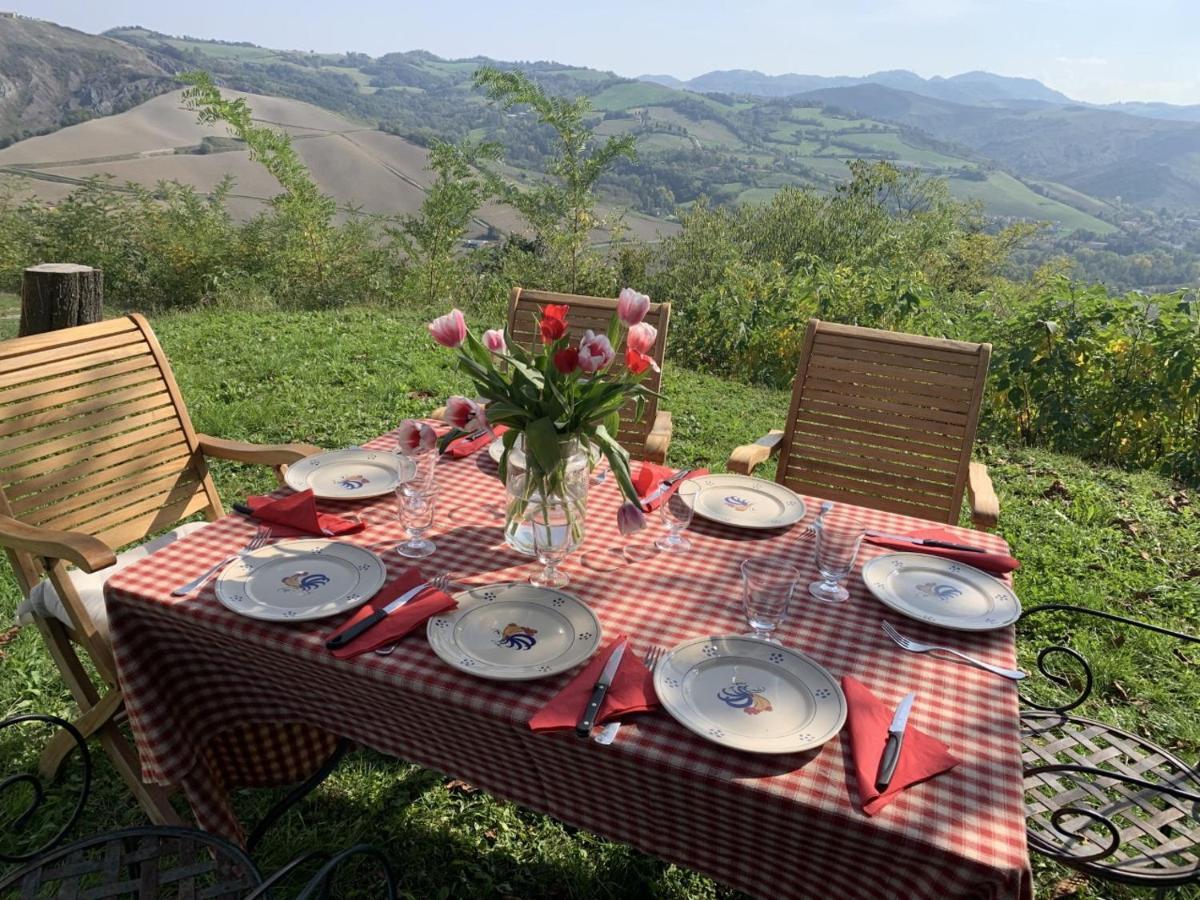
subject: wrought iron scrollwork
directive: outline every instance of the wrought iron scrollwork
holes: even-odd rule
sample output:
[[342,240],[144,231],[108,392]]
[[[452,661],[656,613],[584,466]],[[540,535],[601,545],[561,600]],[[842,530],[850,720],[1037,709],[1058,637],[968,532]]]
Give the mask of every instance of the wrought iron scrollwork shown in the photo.
[[[90,792],[92,776],[92,764],[85,740],[79,731],[68,721],[51,715],[30,714],[16,717],[0,722],[0,731],[34,722],[53,725],[66,731],[74,741],[79,751],[82,770],[82,781],[77,799],[69,819],[49,840],[26,852],[6,852],[0,849],[0,863],[19,863],[28,862],[57,845],[78,822]],[[22,787],[31,794],[31,798],[24,809],[7,822],[0,822],[6,837],[23,833],[46,800],[46,788],[39,776],[29,773],[17,773],[0,780],[0,808],[6,808],[3,798],[7,795],[14,795]]]
[[[1020,694],[1021,701],[1026,707],[1048,712],[1065,713],[1083,704],[1091,694],[1094,683],[1092,670],[1086,658],[1074,649],[1058,644],[1042,648],[1037,657],[1037,668],[1046,679],[1060,687],[1071,689],[1072,681],[1047,667],[1047,662],[1058,657],[1065,657],[1079,668],[1084,683],[1077,695],[1066,703],[1057,705],[1045,705],[1032,700],[1024,694]],[[1025,610],[1021,617],[1021,622],[1035,614],[1046,612],[1061,611],[1079,613],[1105,619],[1193,643],[1200,643],[1200,637],[1154,625],[1103,611],[1069,604],[1045,604]]]

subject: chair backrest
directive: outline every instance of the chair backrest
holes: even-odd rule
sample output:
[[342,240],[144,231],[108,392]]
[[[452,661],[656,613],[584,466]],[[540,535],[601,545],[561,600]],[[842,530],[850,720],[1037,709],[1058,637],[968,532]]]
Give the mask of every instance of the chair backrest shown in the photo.
[[[0,342],[0,512],[35,526],[88,533],[115,548],[143,539],[199,511],[214,519],[222,514],[221,503],[198,448],[197,439],[171,370],[147,321],[139,315]],[[42,577],[41,564],[25,552],[7,551],[26,592]]]
[[[521,347],[534,351],[540,346],[538,323],[541,308],[548,304],[565,304],[569,306],[568,331],[572,343],[577,343],[587,329],[604,334],[617,307],[617,299],[532,290],[516,287],[511,291],[508,315],[508,332]],[[635,421],[632,402],[622,410],[618,440],[634,460],[644,458],[647,438],[654,425],[658,409],[657,397],[648,397],[642,417]],[[661,369],[665,352],[670,313],[670,302],[651,303],[645,321],[657,329],[657,339],[651,354]],[[649,370],[642,382],[656,393],[660,390],[661,374]],[[623,337],[612,368],[617,371],[625,370],[625,345]]]
[[799,492],[833,500],[957,525],[966,482],[992,345],[976,344],[822,322],[813,318],[808,324],[775,480]]

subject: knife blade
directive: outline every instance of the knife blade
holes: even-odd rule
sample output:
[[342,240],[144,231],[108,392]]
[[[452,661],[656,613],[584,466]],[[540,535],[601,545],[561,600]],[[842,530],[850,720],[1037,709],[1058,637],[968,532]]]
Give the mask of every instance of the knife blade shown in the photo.
[[936,539],[928,538],[919,538],[874,531],[867,531],[868,536],[874,538],[907,543],[921,546],[925,546],[969,552],[984,553],[988,552],[985,548]]
[[907,695],[902,699],[895,712],[889,731],[876,782],[876,789],[882,793],[890,784],[899,760],[908,718],[916,696],[915,692]]
[[657,488],[643,500],[643,505],[647,506],[656,500],[665,493],[676,483],[681,480],[694,471],[694,468],[686,468],[680,470],[662,481]]
[[600,708],[607,694],[628,644],[628,639],[624,639],[614,650],[603,668],[594,688],[589,702],[576,726],[576,735],[582,738],[588,738]]
[[488,430],[484,428],[480,428],[473,431],[461,433],[456,437],[449,441],[446,445],[440,452],[442,454],[446,453],[451,445],[460,441],[467,442],[473,441],[485,435]]
[[432,582],[424,582],[405,592],[397,598],[340,634],[325,642],[326,649],[335,650],[343,647],[385,619],[391,614],[414,599],[426,590],[432,586]]

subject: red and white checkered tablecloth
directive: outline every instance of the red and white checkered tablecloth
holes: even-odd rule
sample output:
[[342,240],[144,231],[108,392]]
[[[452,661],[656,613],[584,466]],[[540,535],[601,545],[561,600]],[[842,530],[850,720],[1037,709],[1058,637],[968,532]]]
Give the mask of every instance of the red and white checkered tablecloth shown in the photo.
[[[705,873],[751,894],[781,898],[980,897],[1029,898],[1032,891],[1024,828],[1017,696],[1012,683],[976,669],[900,650],[879,629],[888,612],[853,578],[848,603],[827,606],[800,596],[779,636],[837,675],[853,674],[890,706],[912,689],[920,694],[911,723],[945,742],[962,762],[955,770],[908,790],[874,818],[862,814],[845,731],[818,751],[784,756],[747,755],[704,741],[660,711],[629,720],[609,747],[569,734],[533,734],[526,723],[574,673],[523,683],[486,682],[452,669],[436,658],[421,632],[408,636],[391,656],[335,661],[322,642],[341,619],[307,623],[261,623],[235,615],[217,603],[211,586],[179,599],[169,590],[247,543],[255,525],[231,515],[112,576],[106,586],[110,626],[127,705],[147,780],[182,785],[202,827],[238,839],[243,831],[230,806],[230,788],[294,780],[310,772],[338,736],[461,778],[504,798]],[[689,533],[693,551],[625,562],[615,522],[621,496],[611,477],[590,492],[586,543],[566,563],[572,590],[596,612],[607,635],[627,632],[640,655],[650,645],[672,646],[695,635],[743,633],[738,564],[749,555],[791,555],[806,575],[813,575],[811,540],[795,546],[793,534],[747,535],[697,520]],[[440,508],[432,536],[439,548],[422,569],[477,584],[527,579],[534,563],[507,548],[492,506],[504,498],[493,464],[484,454],[439,462]],[[374,524],[348,539],[380,552],[392,573],[408,563],[390,549],[402,538],[391,497],[349,506]],[[1015,666],[1013,630],[955,634],[952,644],[998,665]],[[929,523],[863,509],[865,525],[901,533]],[[921,623],[904,621],[904,630],[919,639],[948,637]],[[970,541],[1003,551],[1000,537],[964,531]],[[391,450],[389,434],[366,445]],[[884,551],[864,544],[864,559]]]

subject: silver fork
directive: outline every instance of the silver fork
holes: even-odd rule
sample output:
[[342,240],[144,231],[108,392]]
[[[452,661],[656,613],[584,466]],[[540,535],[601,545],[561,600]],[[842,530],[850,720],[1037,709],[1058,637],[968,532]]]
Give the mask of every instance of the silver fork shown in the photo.
[[796,543],[801,542],[816,534],[817,529],[820,525],[823,518],[834,506],[833,502],[829,501],[824,501],[819,508],[817,517],[807,526],[798,533],[795,538]]
[[[621,727],[621,721],[614,721],[605,726],[593,739],[597,744],[606,745],[613,743]],[[643,662],[648,670],[653,673],[666,652],[662,646],[652,645],[643,658]]]
[[266,545],[270,538],[270,533],[268,529],[259,527],[254,536],[242,550],[222,560],[190,581],[178,587],[171,592],[173,596],[183,596],[199,587],[226,565],[235,560]]
[[902,635],[887,621],[882,621],[883,631],[898,645],[905,650],[918,653],[935,652],[942,652],[951,654],[977,667],[1011,680],[1018,681],[1027,677],[1027,673],[1020,670],[1012,670],[990,664],[949,647],[929,645],[913,640]]
[[[444,573],[434,577],[428,582],[428,586],[441,591],[446,591],[449,589],[464,589],[464,586],[458,584],[450,580],[449,573]],[[374,654],[385,657],[391,655],[398,645],[397,641],[375,649]]]

